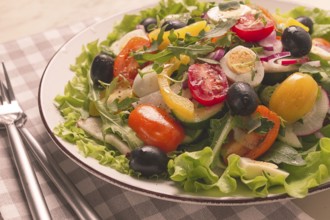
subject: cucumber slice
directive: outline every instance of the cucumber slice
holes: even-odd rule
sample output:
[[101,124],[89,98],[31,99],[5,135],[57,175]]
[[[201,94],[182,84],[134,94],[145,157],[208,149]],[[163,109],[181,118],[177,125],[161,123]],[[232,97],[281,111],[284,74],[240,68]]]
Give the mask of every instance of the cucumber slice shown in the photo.
[[302,148],[302,145],[299,139],[295,133],[293,131],[293,127],[291,125],[287,125],[285,128],[285,131],[284,136],[280,135],[278,135],[278,139],[287,144],[295,148]]
[[177,115],[174,114],[177,119],[186,127],[192,129],[202,129],[208,126],[209,122],[210,119],[216,117],[221,117],[227,111],[226,105],[225,107],[224,103],[220,103],[209,107],[196,107],[194,113],[193,117],[189,119],[185,118],[186,119],[181,118]]

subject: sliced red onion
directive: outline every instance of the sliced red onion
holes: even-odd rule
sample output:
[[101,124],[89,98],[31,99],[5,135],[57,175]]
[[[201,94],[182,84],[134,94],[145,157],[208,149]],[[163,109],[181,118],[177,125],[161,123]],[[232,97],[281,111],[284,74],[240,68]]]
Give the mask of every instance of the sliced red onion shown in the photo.
[[278,63],[285,66],[290,65],[297,64],[298,63],[297,59],[280,59],[282,60],[278,60],[280,61],[276,63]]
[[276,32],[275,29],[272,33],[265,38],[259,41],[259,45],[262,46],[271,45],[276,39]]
[[187,79],[183,81],[182,85],[182,89],[188,89],[188,79]]
[[261,57],[260,59],[266,73],[269,73],[286,72],[296,71],[300,68],[296,65],[282,65],[276,62],[277,60],[290,56],[291,54],[291,53],[286,51],[284,52],[277,53],[266,57]]
[[264,51],[264,52],[266,55],[270,55],[272,53],[278,53],[282,51],[283,50],[283,46],[281,41],[277,39],[276,38],[276,33],[274,30],[271,34],[264,39],[258,42],[261,47],[263,47]]
[[225,54],[225,50],[223,49],[218,49],[208,55],[208,58],[218,61],[220,61],[220,60]]
[[260,57],[260,60],[263,62],[275,61],[275,60],[286,57],[291,56],[291,53],[287,51],[283,51],[285,52],[282,52],[274,54],[264,57]]
[[264,40],[259,41],[259,45],[263,47],[265,49],[263,50],[272,51],[274,50],[274,47],[273,46],[276,40],[276,33],[274,30],[270,35],[263,39]]
[[270,46],[263,46],[263,49],[266,51],[274,51],[274,47],[269,45]]
[[308,57],[301,57],[303,58],[299,58],[285,59],[280,59],[276,61],[278,63],[285,66],[290,65],[297,64],[301,64],[305,63],[309,61]]

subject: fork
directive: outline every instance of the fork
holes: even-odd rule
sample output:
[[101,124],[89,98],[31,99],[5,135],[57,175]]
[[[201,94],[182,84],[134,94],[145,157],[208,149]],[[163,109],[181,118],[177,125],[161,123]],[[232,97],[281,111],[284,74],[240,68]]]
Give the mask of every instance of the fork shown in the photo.
[[8,89],[6,90],[2,81],[0,79],[0,92],[1,96],[0,111],[0,123],[4,125],[7,131],[10,143],[10,147],[12,154],[20,179],[30,210],[33,219],[51,219],[51,216],[41,190],[39,183],[37,179],[29,158],[27,151],[21,138],[18,130],[16,127],[15,122],[23,118],[23,112],[16,100],[7,72],[5,68],[4,63],[2,63],[3,68],[6,82]]
[[[27,129],[23,127],[27,120],[27,116],[17,102],[18,107],[21,109],[21,117],[16,120],[15,124],[19,131],[22,135],[24,139],[28,144],[33,155],[37,160],[39,164],[66,200],[80,220],[97,220],[101,219],[100,217],[92,208],[83,197],[82,195],[68,178],[61,168],[57,164],[49,152],[45,149],[44,149]],[[7,82],[8,89],[4,88],[5,92],[9,93],[9,88],[11,85],[4,63],[2,63],[3,69]],[[12,87],[10,90],[13,91]]]

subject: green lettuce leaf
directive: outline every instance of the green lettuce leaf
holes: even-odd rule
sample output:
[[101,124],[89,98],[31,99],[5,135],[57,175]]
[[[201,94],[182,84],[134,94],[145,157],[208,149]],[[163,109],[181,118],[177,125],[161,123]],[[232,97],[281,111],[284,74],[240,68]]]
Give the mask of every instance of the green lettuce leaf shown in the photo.
[[[282,14],[281,16],[287,17],[291,17],[296,18],[300,16],[307,16],[311,18],[314,22],[312,37],[321,37],[330,40],[330,12],[319,8],[310,9],[301,6],[294,9],[287,13]],[[279,10],[277,13],[280,14]]]
[[219,192],[227,194],[235,194],[235,192],[240,192],[245,189],[246,195],[252,192],[255,197],[265,197],[273,193],[286,193],[291,196],[297,198],[302,198],[306,196],[310,188],[315,187],[330,179],[330,138],[322,138],[319,143],[320,150],[311,152],[306,155],[305,160],[306,164],[302,166],[284,165],[279,168],[289,173],[288,178],[284,175],[271,173],[265,171],[251,175],[251,169],[242,167],[240,163],[241,157],[235,154],[228,156],[228,167],[220,174],[212,170],[211,165],[214,158],[214,154],[211,148],[207,147],[202,150],[188,153],[186,152],[169,161],[168,168],[171,180],[178,182],[183,186],[183,189],[189,192],[204,191],[217,189]]
[[322,138],[319,142],[319,151],[310,152],[305,159],[307,165],[299,167],[291,166],[288,165],[281,167],[290,173],[290,175],[288,179],[288,183],[285,188],[287,192],[290,196],[301,198],[307,195],[309,189],[313,187],[317,186],[329,179],[330,159],[330,138]]
[[186,7],[192,6],[197,7],[191,13],[192,15],[199,16],[205,11],[209,8],[211,3],[204,2],[200,2],[197,0],[183,0],[182,2],[178,2],[174,0],[161,0],[155,7],[146,9],[141,11],[137,14],[129,14],[125,15],[120,23],[115,26],[112,32],[108,35],[107,40],[101,44],[107,45],[111,45],[115,41],[121,37],[128,32],[134,30],[139,23],[144,19],[149,17],[153,17],[161,20],[166,16],[172,14],[176,14],[190,12]]
[[218,176],[209,168],[213,160],[213,152],[211,148],[207,147],[199,151],[191,152],[192,153],[186,152],[181,154],[168,162],[168,170],[171,180],[178,182],[182,185],[185,191],[193,192],[198,191],[201,185],[209,185],[213,184],[218,180]]

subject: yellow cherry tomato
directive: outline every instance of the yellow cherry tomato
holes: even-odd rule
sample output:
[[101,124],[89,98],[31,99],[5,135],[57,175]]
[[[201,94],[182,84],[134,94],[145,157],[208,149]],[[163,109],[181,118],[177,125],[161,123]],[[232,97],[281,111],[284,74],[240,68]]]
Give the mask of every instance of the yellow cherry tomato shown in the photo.
[[317,98],[318,92],[318,86],[316,82],[310,75],[298,72],[291,75],[278,86],[275,90],[270,99],[269,108],[276,113],[286,121],[286,123],[292,123],[300,119],[307,113],[311,111],[314,105]]

